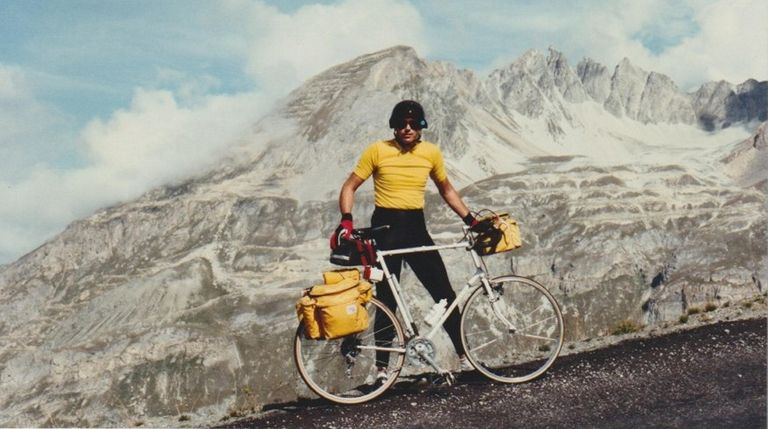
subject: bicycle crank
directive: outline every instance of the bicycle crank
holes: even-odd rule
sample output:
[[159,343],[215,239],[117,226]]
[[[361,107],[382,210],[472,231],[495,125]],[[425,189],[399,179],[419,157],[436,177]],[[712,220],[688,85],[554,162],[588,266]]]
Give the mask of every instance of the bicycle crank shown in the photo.
[[415,338],[409,341],[406,346],[406,353],[409,363],[415,366],[422,367],[429,365],[435,367],[434,361],[436,354],[435,347],[431,340],[419,337],[420,338]]

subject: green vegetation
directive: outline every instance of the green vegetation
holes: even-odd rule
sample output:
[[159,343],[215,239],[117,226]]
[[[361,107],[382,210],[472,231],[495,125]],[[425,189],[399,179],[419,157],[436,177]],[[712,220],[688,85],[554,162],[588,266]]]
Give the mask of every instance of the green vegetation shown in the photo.
[[717,304],[716,304],[712,302],[707,302],[705,305],[704,311],[706,312],[710,312],[715,310],[718,308]]
[[629,319],[622,320],[624,321],[619,322],[617,326],[612,330],[612,335],[620,335],[637,332],[643,329],[643,325]]
[[689,315],[693,315],[698,314],[702,312],[702,310],[700,307],[694,306],[689,308],[688,307],[687,314]]
[[686,314],[682,314],[679,318],[679,322],[682,324],[684,324],[688,322],[689,316]]

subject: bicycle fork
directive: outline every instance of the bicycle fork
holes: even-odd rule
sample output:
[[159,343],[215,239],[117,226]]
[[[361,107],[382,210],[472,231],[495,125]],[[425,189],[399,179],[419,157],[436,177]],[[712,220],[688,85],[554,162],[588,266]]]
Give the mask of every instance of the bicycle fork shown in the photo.
[[486,290],[491,307],[494,314],[506,327],[508,333],[513,334],[517,332],[515,325],[504,316],[499,309],[498,301],[500,301],[499,294],[496,293],[490,283],[486,278],[482,278],[482,282]]

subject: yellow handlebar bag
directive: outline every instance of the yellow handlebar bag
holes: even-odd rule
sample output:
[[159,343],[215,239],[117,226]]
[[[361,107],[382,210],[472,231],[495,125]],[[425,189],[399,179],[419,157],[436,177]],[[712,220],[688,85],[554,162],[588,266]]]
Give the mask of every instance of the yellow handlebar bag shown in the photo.
[[368,328],[369,318],[365,305],[372,299],[373,293],[372,285],[366,281],[361,279],[358,270],[342,270],[323,273],[323,278],[327,283],[311,287],[297,304],[297,311],[299,318],[303,325],[307,336],[314,339],[334,339],[363,331]]
[[492,215],[479,219],[479,223],[471,229],[477,233],[474,249],[482,256],[513,250],[522,246],[520,229],[516,221],[510,217],[507,213],[501,213],[497,214],[493,213]]

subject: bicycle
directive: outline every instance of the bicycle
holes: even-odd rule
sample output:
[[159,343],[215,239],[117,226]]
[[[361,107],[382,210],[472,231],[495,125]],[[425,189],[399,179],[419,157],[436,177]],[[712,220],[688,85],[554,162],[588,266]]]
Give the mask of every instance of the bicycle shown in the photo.
[[[294,358],[299,374],[309,388],[324,399],[343,404],[358,404],[377,398],[395,383],[406,361],[420,367],[431,366],[449,385],[456,381],[454,375],[436,362],[436,349],[432,340],[452,312],[462,303],[460,333],[468,361],[479,373],[492,380],[504,383],[520,383],[532,380],[543,374],[553,363],[561,351],[563,340],[563,317],[557,301],[543,286],[531,279],[512,274],[491,278],[481,257],[474,248],[474,237],[465,225],[463,238],[455,243],[388,250],[374,249],[384,278],[388,278],[402,323],[390,309],[375,298],[367,305],[370,323],[366,331],[333,340],[316,340],[307,338],[301,325],[297,328],[294,345]],[[386,265],[384,256],[464,248],[471,256],[475,270],[450,306],[446,308],[425,335],[421,335],[405,301],[398,281]],[[371,239],[375,243],[374,235],[385,227],[355,229],[352,234],[354,239]],[[385,380],[377,378],[382,362],[376,362],[376,351],[388,353]],[[374,325],[391,331],[393,339],[375,339]]]

